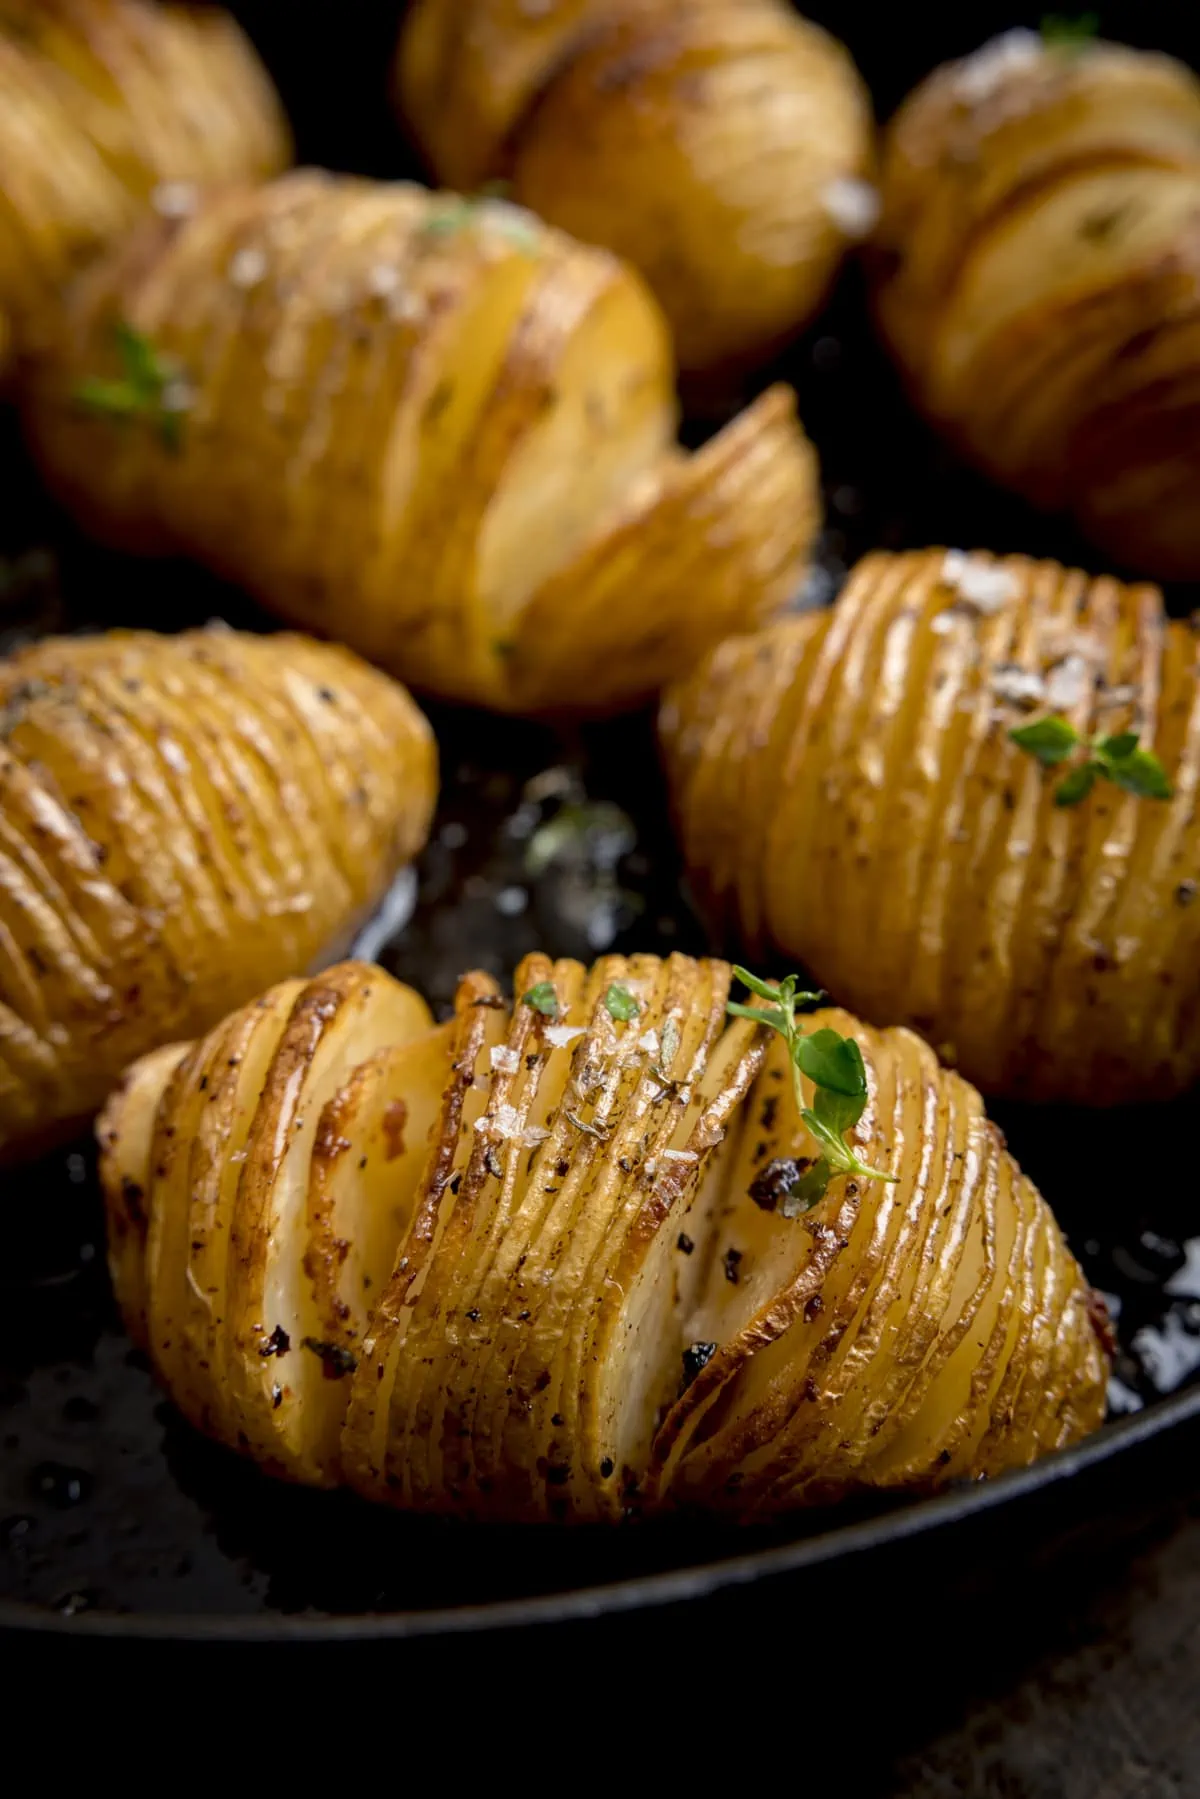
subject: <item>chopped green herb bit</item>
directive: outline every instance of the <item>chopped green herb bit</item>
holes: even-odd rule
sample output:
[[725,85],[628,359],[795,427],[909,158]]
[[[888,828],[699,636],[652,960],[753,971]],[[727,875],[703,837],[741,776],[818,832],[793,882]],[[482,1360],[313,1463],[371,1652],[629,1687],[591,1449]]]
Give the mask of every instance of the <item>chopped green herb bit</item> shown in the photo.
[[[856,1125],[865,1109],[868,1093],[865,1067],[858,1043],[827,1027],[805,1035],[798,1028],[796,1006],[816,1004],[824,995],[799,991],[799,976],[791,975],[776,986],[761,980],[740,967],[734,967],[735,976],[757,997],[774,1003],[766,1007],[752,1007],[730,1001],[726,1011],[735,1016],[749,1018],[780,1033],[788,1045],[796,1101],[801,1120],[820,1146],[821,1154],[813,1161],[796,1164],[795,1179],[790,1179],[780,1211],[789,1218],[811,1209],[824,1195],[833,1174],[852,1174],[894,1182],[897,1178],[863,1164],[846,1143],[844,1134]],[[805,1105],[801,1078],[806,1075],[815,1088],[812,1107]]]
[[121,378],[88,378],[77,384],[72,396],[81,406],[99,416],[117,420],[142,419],[156,427],[165,446],[177,452],[182,444],[183,416],[190,406],[190,391],[179,367],[173,360],[162,357],[150,340],[123,320],[114,326],[114,341],[123,372]]
[[1052,715],[1009,732],[1012,741],[1047,767],[1059,766],[1081,747],[1087,751],[1086,757],[1068,772],[1055,791],[1055,804],[1061,808],[1076,805],[1089,795],[1099,779],[1107,780],[1138,797],[1169,801],[1174,791],[1158,758],[1150,751],[1139,747],[1138,733],[1130,731],[1094,737],[1086,742],[1066,719]]
[[636,1018],[640,1011],[640,1004],[626,985],[614,983],[609,986],[604,997],[604,1004],[611,1017],[616,1021],[627,1023]]
[[1067,51],[1080,49],[1097,36],[1099,25],[1099,16],[1094,12],[1088,12],[1072,18],[1052,13],[1043,17],[1040,27],[1040,34],[1046,47]]
[[556,990],[552,982],[545,981],[535,985],[524,994],[521,1003],[540,1013],[551,1020],[556,1020],[559,1015],[559,1003]]

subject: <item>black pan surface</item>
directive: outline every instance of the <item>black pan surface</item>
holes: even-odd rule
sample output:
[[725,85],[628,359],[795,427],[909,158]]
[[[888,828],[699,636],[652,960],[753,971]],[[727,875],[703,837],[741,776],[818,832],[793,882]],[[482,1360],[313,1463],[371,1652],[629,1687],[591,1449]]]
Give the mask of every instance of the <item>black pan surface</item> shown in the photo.
[[[1025,1472],[924,1503],[842,1508],[762,1531],[650,1525],[614,1533],[466,1529],[398,1518],[347,1497],[285,1489],[188,1431],[121,1334],[106,1279],[100,1211],[88,1141],[4,1181],[5,1249],[0,1268],[0,1632],[258,1641],[440,1636],[576,1623],[770,1588],[773,1594],[914,1543],[936,1557],[994,1566],[1004,1544],[1046,1547],[1152,1487],[1164,1491],[1200,1441],[1200,1245],[1191,1158],[1198,1109],[1194,1096],[1152,1113],[995,1109],[1018,1157],[1052,1202],[1093,1282],[1114,1300],[1120,1344],[1110,1424],[1093,1440]],[[443,794],[412,917],[379,945],[379,960],[447,1011],[459,972],[480,966],[506,978],[530,948],[587,959],[608,948],[701,951],[712,945],[690,905],[671,837],[647,716],[562,732],[438,708],[433,713],[443,757]],[[871,336],[853,272],[828,313],[772,372],[793,381],[823,462],[829,523],[803,603],[827,604],[847,567],[868,548],[941,544],[1043,553],[1096,568],[1096,558],[1058,521],[1041,519],[967,472],[911,417]],[[0,461],[7,503],[0,518],[0,651],[41,633],[130,623],[175,630],[218,615],[239,626],[273,627],[245,598],[187,566],[130,563],[90,547],[35,490],[11,422],[0,428]],[[415,168],[387,113],[383,78],[397,7],[362,5],[332,39],[327,11],[262,4],[240,7],[285,91],[305,159],[392,176]],[[849,42],[884,112],[934,63],[1021,19],[1002,8],[973,8],[948,31],[932,6],[905,9],[903,33],[877,25],[868,6],[805,7]],[[1185,8],[1114,6],[1102,20],[1107,34],[1190,54]],[[688,427],[694,441],[712,425],[712,405]],[[1181,588],[1170,604],[1186,614],[1200,597]]]

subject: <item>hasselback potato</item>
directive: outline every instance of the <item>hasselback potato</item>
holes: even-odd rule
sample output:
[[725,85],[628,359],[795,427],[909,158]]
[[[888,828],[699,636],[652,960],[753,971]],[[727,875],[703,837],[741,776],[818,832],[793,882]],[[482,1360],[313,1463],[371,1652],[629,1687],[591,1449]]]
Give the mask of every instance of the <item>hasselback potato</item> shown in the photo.
[[792,1046],[748,1016],[725,1022],[730,970],[722,962],[606,957],[591,969],[534,955],[518,971],[512,1008],[485,974],[464,977],[453,1020],[435,1028],[415,996],[378,969],[352,964],[274,989],[202,1040],[140,1061],[99,1123],[112,1269],[124,1315],[175,1400],[197,1425],[278,1475],[356,1490],[408,1510],[510,1520],[606,1520],[688,1504],[757,1517],[868,1486],[926,1486],[1024,1463],[1098,1425],[1105,1409],[1104,1321],[1040,1196],[1007,1154],[976,1093],[911,1032],[869,1030],[838,1011],[795,1020],[807,1043],[858,1040],[860,1096],[842,1159],[868,1158],[863,1175],[836,1173],[799,1208],[796,1188],[822,1147],[796,1109],[820,1104],[811,1080],[794,1091]]
[[871,229],[876,203],[872,187],[873,125],[869,98],[843,46],[778,0],[568,0],[553,6],[520,5],[511,0],[418,0],[405,23],[396,69],[399,100],[440,181],[468,189],[487,179],[507,179],[517,200],[583,240],[607,245],[642,270],[671,320],[682,367],[700,371],[760,358],[818,310],[848,244]]
[[1048,43],[1032,32],[1013,32],[931,75],[902,106],[886,134],[876,268],[877,317],[917,402],[986,473],[1049,510],[1070,510],[1095,542],[1143,575],[1200,577],[1200,515],[1193,500],[1200,475],[1200,308],[1195,237],[1200,201],[1200,80],[1171,58],[1101,42]]
[[808,321],[824,299],[847,246],[874,225],[873,122],[870,99],[842,45],[777,0],[582,0],[536,9],[499,0],[421,0],[405,23],[398,59],[398,98],[440,180],[458,188],[504,177],[517,200],[588,243],[603,243],[645,274],[672,324],[681,365],[692,372],[757,360]]
[[0,1161],[31,1149],[94,1112],[132,1057],[206,1029],[273,979],[308,971],[322,953],[345,954],[355,928],[380,899],[395,871],[423,845],[436,785],[435,752],[428,726],[405,692],[346,652],[293,637],[254,637],[215,629],[174,637],[118,632],[91,638],[47,639],[0,662]]
[[297,624],[343,639],[402,677],[438,694],[510,710],[600,710],[645,698],[743,620],[768,617],[790,598],[819,518],[815,458],[796,422],[791,390],[774,388],[693,456],[675,447],[673,371],[665,323],[642,282],[605,252],[580,247],[509,205],[302,172],[259,190],[225,194],[184,221],[159,221],[82,281],[62,340],[30,392],[30,435],[50,482],[98,533],[131,549],[177,546],[200,556]]
[[[760,633],[729,640],[664,700],[660,724],[686,862],[707,906],[752,945],[769,941],[799,959],[840,1002],[873,1018],[915,1026],[985,1092],[1095,1104],[1167,1097],[1200,1076],[1200,840],[1195,803],[1200,769],[1198,634],[1165,618],[1160,593],[1025,558],[934,551],[866,557],[831,611],[787,619]],[[1045,765],[1009,735],[1035,725],[1033,752],[1050,721]]]
[[155,194],[167,209],[187,203],[186,183],[268,176],[286,165],[290,152],[287,129],[269,79],[232,17],[220,8],[149,4],[146,0],[2,0],[0,7],[0,365],[4,359],[4,342],[22,344],[46,322],[43,317],[74,270],[128,227]]

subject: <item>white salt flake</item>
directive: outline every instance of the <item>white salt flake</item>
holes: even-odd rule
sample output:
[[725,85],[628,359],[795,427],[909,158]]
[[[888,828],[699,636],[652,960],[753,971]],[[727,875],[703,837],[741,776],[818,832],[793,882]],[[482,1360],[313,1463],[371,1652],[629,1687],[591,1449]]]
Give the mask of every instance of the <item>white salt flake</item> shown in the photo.
[[520,1057],[516,1051],[503,1046],[494,1046],[490,1052],[490,1063],[493,1070],[504,1073],[516,1073],[520,1065]]
[[664,1159],[682,1163],[696,1163],[700,1159],[696,1151],[667,1149],[664,1153]]
[[1013,73],[1027,72],[1039,63],[1045,50],[1041,34],[1027,28],[1014,28],[990,39],[958,65],[954,75],[954,89],[957,97],[968,104],[978,104],[992,97],[1006,82]]
[[1018,705],[1035,705],[1042,701],[1046,691],[1043,677],[1038,672],[1024,669],[1015,664],[1005,664],[996,668],[991,677],[991,689],[999,699]]
[[868,182],[859,178],[845,176],[836,178],[825,185],[820,194],[820,202],[827,215],[845,236],[853,240],[863,240],[870,235],[878,221],[882,207],[878,190]]
[[1047,704],[1057,711],[1066,710],[1077,706],[1089,695],[1092,685],[1092,671],[1088,661],[1082,654],[1068,654],[1050,670],[1045,682],[1045,696]]
[[400,271],[394,264],[379,263],[372,266],[368,272],[366,282],[368,292],[376,297],[385,298],[395,293],[400,286]]
[[1020,592],[1020,581],[1013,572],[992,563],[983,557],[952,548],[945,553],[941,576],[943,583],[955,589],[963,600],[983,614],[995,613]]
[[648,1029],[638,1040],[638,1047],[650,1056],[657,1056],[659,1049],[659,1039],[657,1033],[652,1029]]
[[544,1032],[545,1039],[554,1047],[564,1047],[579,1037],[586,1034],[586,1027],[578,1026],[560,1025],[549,1025]]
[[267,257],[261,248],[246,246],[235,253],[228,266],[227,275],[230,282],[239,289],[249,290],[262,281],[267,271]]
[[161,217],[169,219],[182,219],[188,217],[195,211],[198,201],[198,189],[195,183],[175,181],[168,181],[155,186],[151,196],[151,203],[154,209]]

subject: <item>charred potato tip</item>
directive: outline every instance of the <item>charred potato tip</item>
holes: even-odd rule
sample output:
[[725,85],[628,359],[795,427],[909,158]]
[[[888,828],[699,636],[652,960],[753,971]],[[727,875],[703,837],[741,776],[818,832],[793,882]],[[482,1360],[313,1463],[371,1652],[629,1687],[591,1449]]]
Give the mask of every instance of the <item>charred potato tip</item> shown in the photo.
[[870,1089],[853,1145],[888,1181],[837,1176],[804,1218],[767,1208],[772,1171],[815,1148],[795,1109],[784,1046],[749,1019],[726,1020],[730,970],[720,962],[607,957],[591,969],[534,955],[517,971],[513,1009],[484,974],[464,978],[453,1020],[434,1027],[420,999],[377,969],[352,964],[274,989],[200,1040],[135,1066],[100,1121],[112,1264],[124,1315],[177,1403],[198,1427],[289,1479],[336,1485],[409,1510],[505,1520],[602,1520],[684,1506],[760,1517],[869,1486],[928,1486],[1021,1464],[1096,1427],[1103,1415],[1107,1366],[1090,1295],[1043,1201],[1006,1152],[975,1091],[908,1031],[870,1031],[839,1011],[817,1014],[812,1023],[856,1036]]

